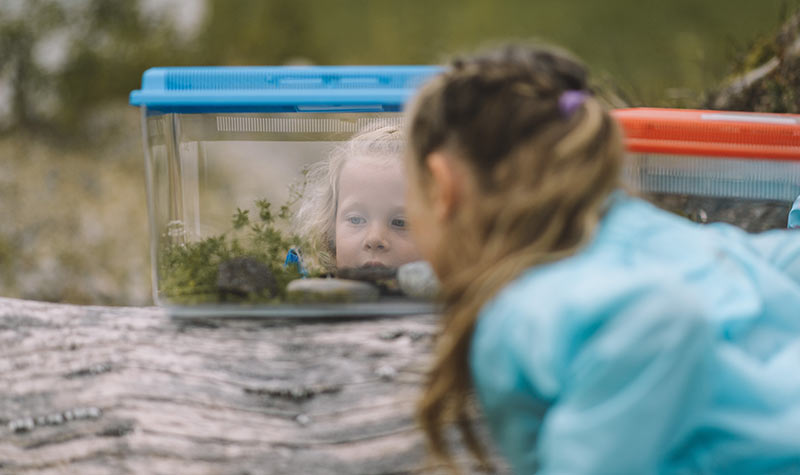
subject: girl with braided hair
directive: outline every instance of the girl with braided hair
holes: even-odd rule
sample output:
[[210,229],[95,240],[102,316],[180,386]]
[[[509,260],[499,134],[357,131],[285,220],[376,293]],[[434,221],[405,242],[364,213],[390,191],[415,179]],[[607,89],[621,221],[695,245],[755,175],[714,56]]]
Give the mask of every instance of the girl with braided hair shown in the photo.
[[471,394],[475,393],[494,440],[517,473],[601,474],[696,473],[800,473],[800,234],[790,230],[751,235],[726,225],[702,226],[660,210],[624,191],[620,182],[623,148],[619,129],[600,101],[589,92],[585,67],[564,52],[542,47],[511,46],[457,61],[423,87],[411,105],[407,122],[408,217],[420,252],[432,264],[441,281],[445,312],[435,360],[417,413],[434,455],[452,464],[444,431],[456,424],[471,451],[485,462],[485,451],[472,429]]

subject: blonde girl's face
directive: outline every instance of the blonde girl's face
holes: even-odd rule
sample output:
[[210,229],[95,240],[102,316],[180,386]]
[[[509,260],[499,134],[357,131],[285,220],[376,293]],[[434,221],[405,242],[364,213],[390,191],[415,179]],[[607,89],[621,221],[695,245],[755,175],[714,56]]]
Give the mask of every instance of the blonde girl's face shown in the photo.
[[420,255],[410,236],[405,204],[405,175],[401,160],[384,160],[367,157],[352,157],[345,162],[339,176],[339,188],[335,226],[336,267],[354,267],[377,266],[394,267],[420,259]]

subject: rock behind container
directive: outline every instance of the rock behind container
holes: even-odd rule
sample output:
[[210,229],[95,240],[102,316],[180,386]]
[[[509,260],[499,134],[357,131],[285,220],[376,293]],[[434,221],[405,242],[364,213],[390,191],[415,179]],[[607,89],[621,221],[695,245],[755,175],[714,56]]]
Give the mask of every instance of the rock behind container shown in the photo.
[[427,299],[432,299],[439,293],[439,282],[432,268],[428,262],[421,261],[404,264],[398,268],[397,277],[401,290],[407,295],[414,298]]
[[694,221],[702,223],[722,222],[732,224],[751,232],[759,232],[774,229],[786,229],[788,217],[792,203],[779,201],[708,197],[676,194],[646,193],[643,197],[661,208],[686,217]]
[[243,297],[250,295],[256,295],[268,292],[271,297],[278,293],[278,286],[272,271],[264,264],[258,260],[250,257],[239,257],[223,261],[218,268],[217,287],[220,292],[227,294],[232,294]]

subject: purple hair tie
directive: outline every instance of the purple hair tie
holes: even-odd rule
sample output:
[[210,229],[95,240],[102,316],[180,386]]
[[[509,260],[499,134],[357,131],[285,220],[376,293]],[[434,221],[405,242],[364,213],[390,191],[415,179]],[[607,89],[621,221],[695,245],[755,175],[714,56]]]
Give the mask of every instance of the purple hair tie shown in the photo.
[[572,116],[576,109],[583,105],[584,102],[589,95],[588,91],[580,90],[566,90],[559,96],[559,109],[563,117],[567,118]]

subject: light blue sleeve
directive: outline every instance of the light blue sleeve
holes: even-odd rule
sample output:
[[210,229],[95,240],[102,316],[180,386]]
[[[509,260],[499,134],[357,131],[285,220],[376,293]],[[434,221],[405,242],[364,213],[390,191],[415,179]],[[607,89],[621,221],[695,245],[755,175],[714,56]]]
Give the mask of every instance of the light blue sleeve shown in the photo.
[[573,334],[575,351],[564,364],[560,393],[542,421],[536,452],[541,474],[655,474],[678,440],[686,435],[699,409],[705,405],[710,393],[708,377],[712,334],[699,303],[692,298],[692,293],[682,286],[658,283],[620,297],[610,306],[606,305],[603,310],[609,317],[595,328],[583,328]]
[[784,230],[780,229],[767,231],[755,234],[750,234],[735,226],[723,223],[714,223],[707,226],[723,237],[741,243],[758,256],[768,262],[771,266],[787,276],[796,283],[800,284],[800,226],[800,198],[795,202],[789,217],[789,227],[794,229]]
[[800,229],[796,230],[775,230],[749,236],[749,245],[753,249],[761,256],[768,261],[771,265],[785,274],[796,283],[800,284]]

